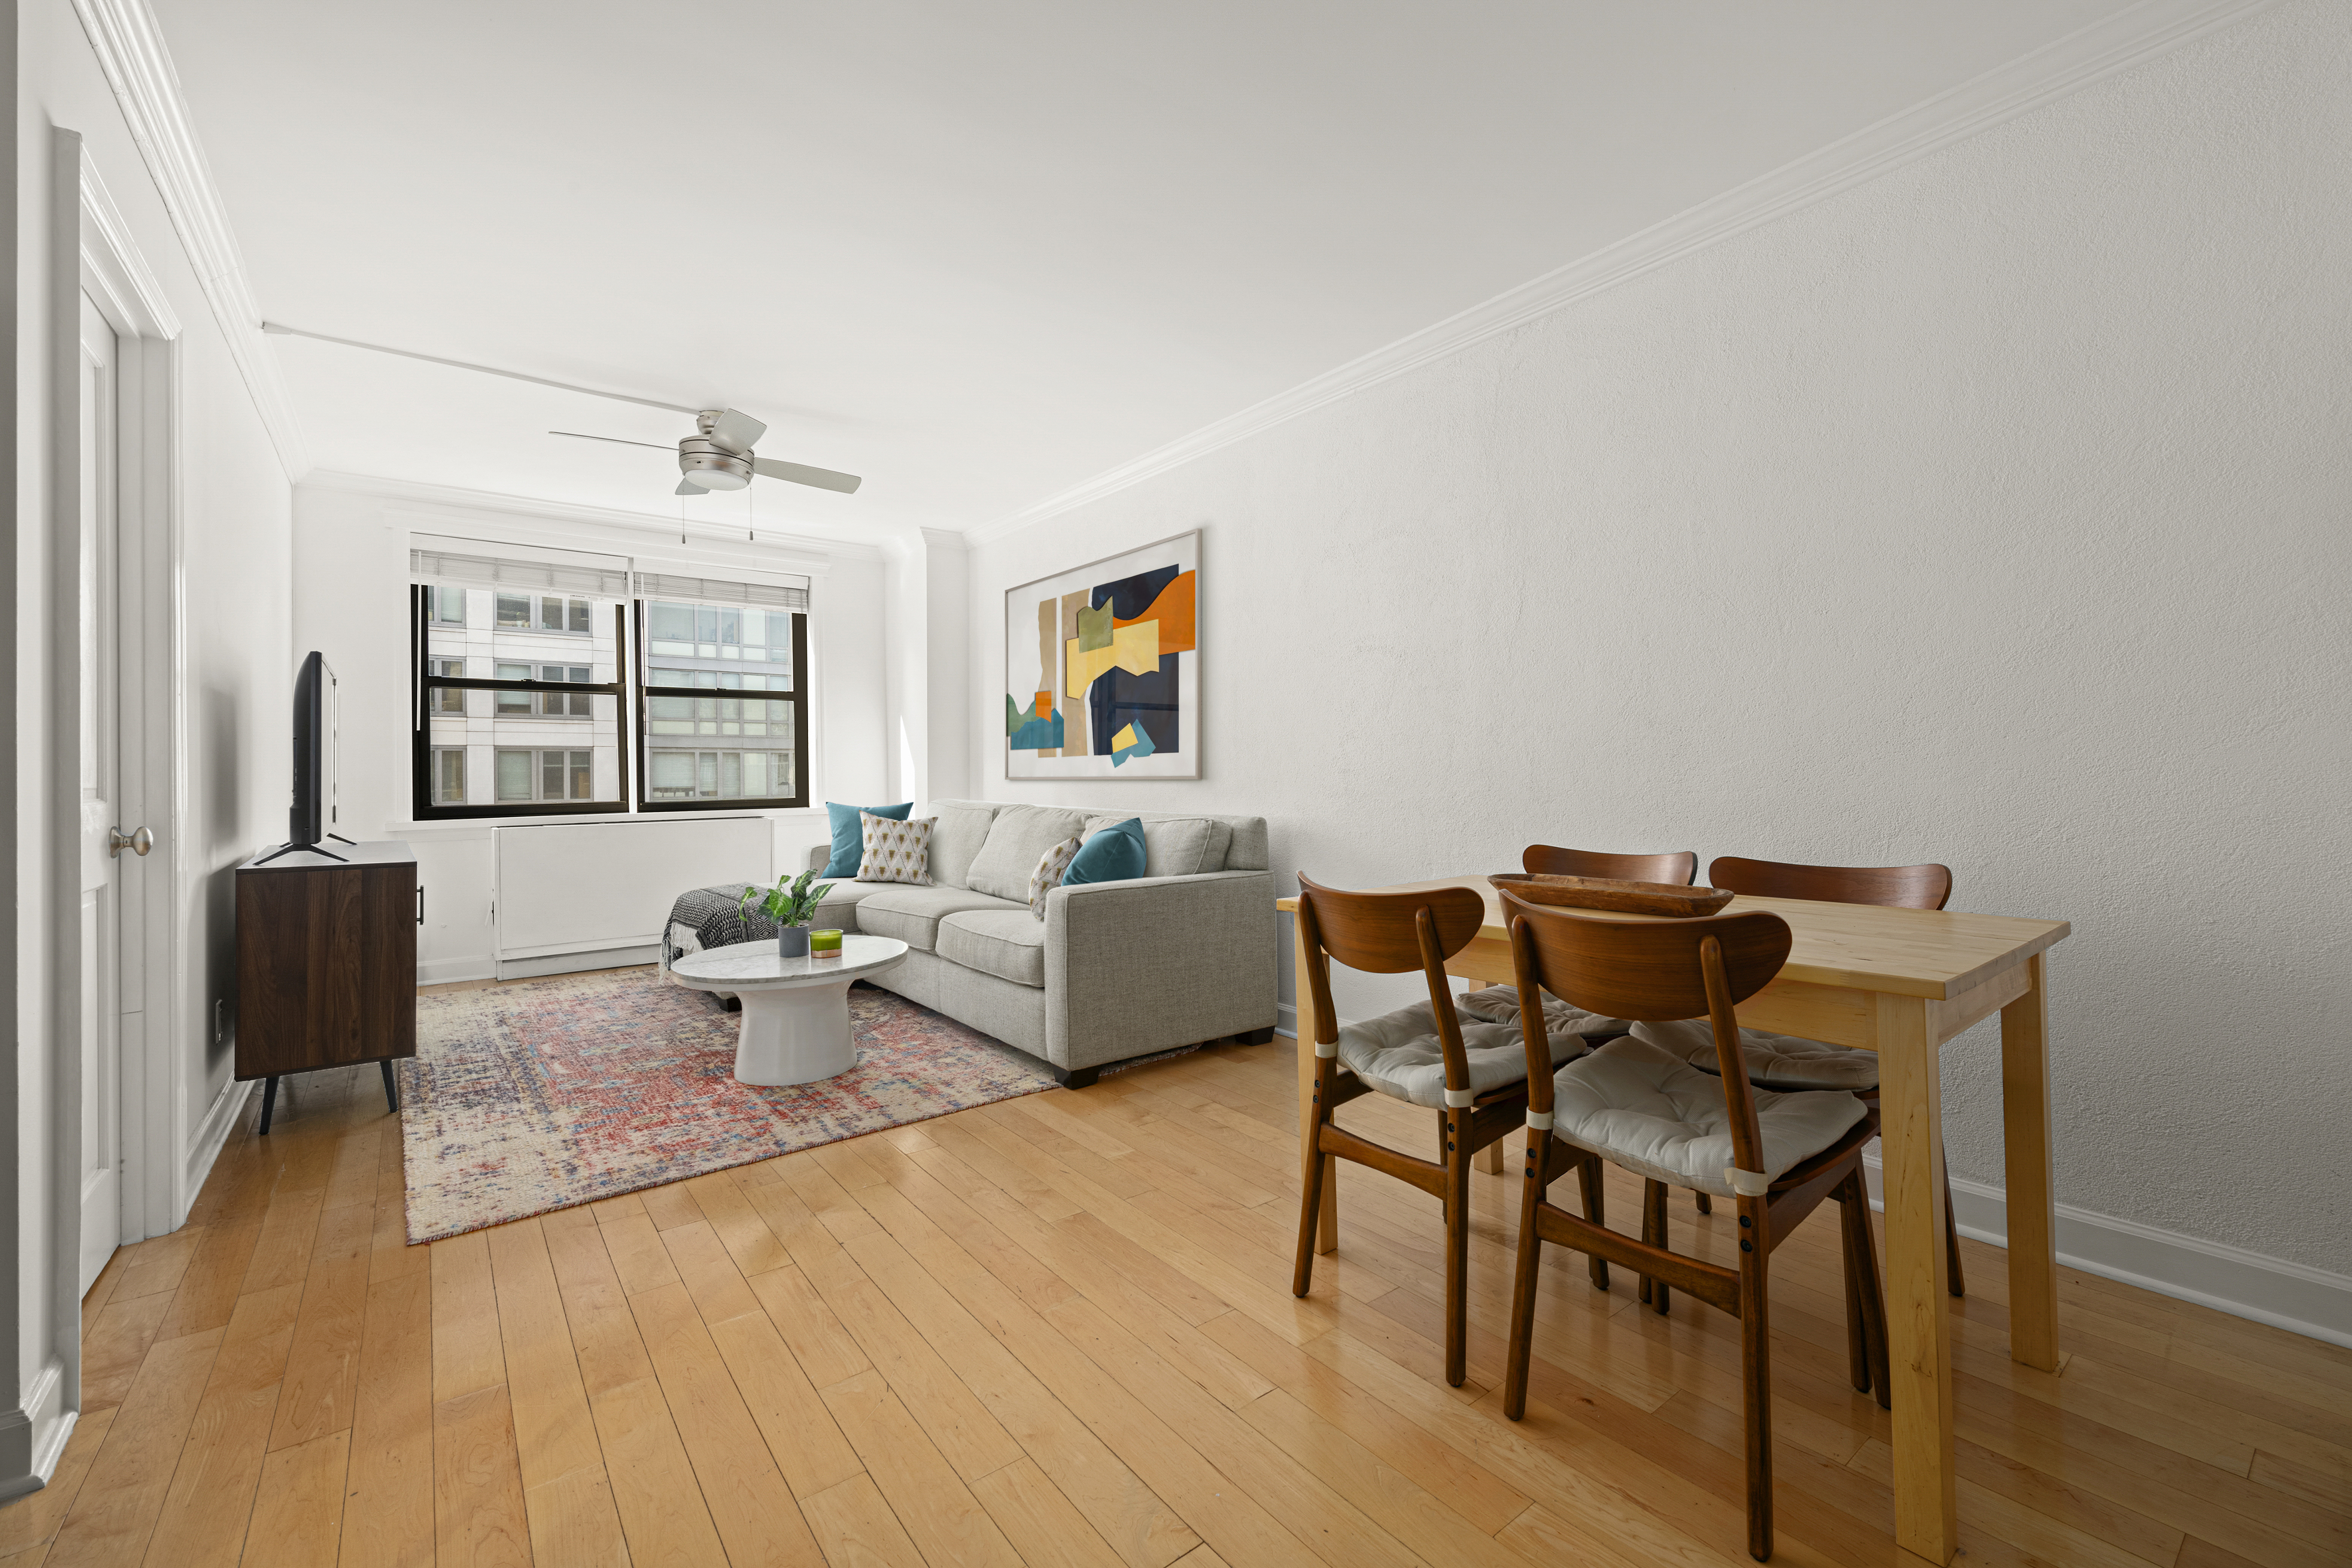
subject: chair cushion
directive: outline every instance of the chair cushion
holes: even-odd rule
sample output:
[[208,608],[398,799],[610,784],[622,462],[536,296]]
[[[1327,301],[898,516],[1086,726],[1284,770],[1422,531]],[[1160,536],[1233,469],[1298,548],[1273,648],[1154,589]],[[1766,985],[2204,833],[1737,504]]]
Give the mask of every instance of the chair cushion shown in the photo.
[[[1607,1044],[1557,1071],[1554,1132],[1643,1176],[1727,1197],[1735,1195],[1724,1171],[1734,1163],[1729,1115],[1721,1078],[1698,1072],[1654,1044],[1629,1036]],[[1759,1089],[1753,1094],[1763,1149],[1764,1173],[1771,1180],[1832,1145],[1869,1113],[1862,1101],[1848,1092],[1778,1092]]]
[[936,950],[940,958],[1032,988],[1044,988],[1046,927],[1025,910],[966,910],[947,915],[938,923]]
[[[1340,1029],[1337,1047],[1338,1059],[1373,1089],[1408,1102],[1443,1110],[1444,1084],[1442,1044],[1432,1006],[1424,1001]],[[1459,1017],[1471,1090],[1479,1095],[1525,1080],[1528,1058],[1517,1024],[1507,1026]],[[1582,1053],[1588,1047],[1580,1037],[1567,1030],[1550,1030],[1548,1035],[1554,1066]]]
[[966,869],[964,882],[971,890],[992,897],[1026,901],[1029,877],[1045,851],[1062,839],[1082,836],[1089,813],[1045,806],[1009,805],[996,810],[982,847]]
[[[1879,1087],[1879,1063],[1875,1053],[1799,1037],[1786,1037],[1742,1028],[1741,1049],[1749,1080],[1759,1087],[1780,1091],[1836,1090],[1864,1093]],[[1710,1075],[1718,1073],[1719,1062],[1711,1025],[1696,1019],[1667,1023],[1643,1023],[1632,1026],[1632,1035],[1661,1048],[1685,1064]]]
[[[1588,1039],[1612,1037],[1629,1033],[1636,1026],[1631,1023],[1586,1012],[1547,992],[1542,994],[1548,1030],[1563,1028]],[[1462,1014],[1489,1022],[1517,1026],[1521,1011],[1517,985],[1497,985],[1465,994],[1456,1004]]]
[[865,933],[904,941],[912,948],[934,952],[938,924],[948,915],[964,911],[1015,910],[1027,919],[1026,904],[1016,904],[967,889],[926,886],[887,885],[866,896],[856,907],[857,927]]
[[983,845],[996,812],[993,806],[953,804],[934,806],[935,821],[929,849],[929,868],[934,884],[960,888],[968,886],[968,870]]

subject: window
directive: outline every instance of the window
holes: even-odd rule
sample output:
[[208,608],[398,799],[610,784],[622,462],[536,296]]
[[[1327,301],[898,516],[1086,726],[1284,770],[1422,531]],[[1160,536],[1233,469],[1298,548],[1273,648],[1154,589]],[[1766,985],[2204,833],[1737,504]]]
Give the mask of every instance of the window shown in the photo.
[[[493,612],[489,625],[452,626],[441,619],[444,590],[437,583],[415,589],[416,713],[415,808],[417,819],[628,811],[632,804],[623,727],[628,703],[625,605],[620,598],[518,592],[501,586],[486,594]],[[624,574],[607,574],[615,590],[626,585]]]
[[[467,711],[465,692],[463,689],[441,688],[432,693],[428,708],[433,713],[463,715]],[[436,658],[432,660],[433,670],[436,675],[457,678],[464,678],[466,662],[463,658]]]
[[[617,571],[627,563],[550,551],[531,561],[413,547],[412,643],[415,815],[419,819],[790,807],[807,805],[807,587]],[[446,571],[460,585],[433,581]]]
[[[729,805],[806,804],[802,737],[806,700],[798,677],[805,657],[805,616],[796,610],[651,595],[640,600],[642,635],[638,714],[646,810],[706,809]],[[733,585],[693,584],[707,595]]]
[[499,802],[591,802],[594,800],[593,752],[584,750],[498,750],[494,756]]

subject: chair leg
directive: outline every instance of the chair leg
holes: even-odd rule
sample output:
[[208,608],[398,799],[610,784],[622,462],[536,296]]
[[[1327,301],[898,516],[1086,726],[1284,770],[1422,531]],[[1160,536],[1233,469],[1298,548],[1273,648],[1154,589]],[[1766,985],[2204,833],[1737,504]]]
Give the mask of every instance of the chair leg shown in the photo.
[[[1665,1183],[1645,1179],[1643,1238],[1646,1243],[1663,1249],[1668,1246],[1667,1204],[1670,1189]],[[1667,1315],[1670,1305],[1670,1288],[1662,1280],[1643,1276],[1642,1298],[1658,1315]]]
[[1307,1165],[1304,1177],[1298,1243],[1294,1272],[1294,1296],[1306,1297],[1310,1289],[1323,1187],[1331,1163],[1331,1156],[1325,1155],[1316,1159]]
[[1472,1157],[1466,1147],[1471,1116],[1464,1110],[1448,1114],[1445,1160],[1447,1186],[1445,1205],[1446,1248],[1446,1377],[1449,1386],[1461,1387],[1466,1376],[1466,1282],[1469,1183]]
[[[1740,1255],[1739,1308],[1743,1361],[1742,1385],[1748,1485],[1748,1551],[1756,1561],[1768,1561],[1773,1550],[1773,1514],[1767,1275],[1768,1249],[1759,1246]],[[1765,1234],[1767,1205],[1760,1197],[1737,1200],[1746,1231],[1759,1237]]]
[[1948,1162],[1943,1146],[1939,1141],[1939,1179],[1942,1183],[1946,1222],[1946,1245],[1948,1258],[1948,1287],[1949,1294],[1956,1298],[1964,1298],[1966,1293],[1956,1218],[1953,1209]]
[[[1531,1353],[1532,1319],[1536,1296],[1541,1241],[1537,1227],[1537,1212],[1545,1196],[1541,1175],[1548,1163],[1549,1133],[1538,1131],[1528,1131],[1528,1167],[1524,1180],[1507,1359],[1504,1409],[1507,1418],[1516,1421],[1524,1417]],[[1584,1177],[1588,1217],[1592,1217],[1596,1186],[1591,1174],[1596,1163],[1589,1158],[1579,1168]]]
[[1857,1173],[1840,1185],[1832,1195],[1839,1205],[1850,1382],[1855,1392],[1870,1393],[1873,1383],[1867,1335],[1864,1321],[1856,1233],[1857,1223],[1867,1226],[1866,1198],[1858,1206],[1856,1199]]
[[[1579,1163],[1579,1177],[1585,1218],[1597,1226],[1605,1225],[1605,1196],[1603,1166],[1598,1156],[1587,1155]],[[1588,1255],[1589,1275],[1594,1288],[1605,1291],[1611,1288],[1608,1261],[1597,1255]]]
[[1702,1215],[1712,1215],[1711,1195],[1705,1191],[1694,1189],[1693,1194],[1696,1212]]
[[1854,1200],[1850,1206],[1855,1216],[1854,1247],[1856,1263],[1855,1288],[1861,1305],[1863,1322],[1870,1360],[1871,1386],[1880,1408],[1892,1410],[1888,1330],[1874,1237],[1864,1179],[1858,1169],[1853,1176]]

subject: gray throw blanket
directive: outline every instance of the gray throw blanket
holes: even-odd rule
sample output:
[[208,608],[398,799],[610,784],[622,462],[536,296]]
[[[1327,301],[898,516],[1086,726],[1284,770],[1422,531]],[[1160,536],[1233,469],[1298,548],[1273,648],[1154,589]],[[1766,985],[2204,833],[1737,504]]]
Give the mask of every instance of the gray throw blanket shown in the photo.
[[756,903],[738,914],[738,901],[749,884],[730,884],[691,890],[681,895],[674,903],[663,935],[663,960],[665,968],[690,953],[709,949],[773,938],[778,931],[774,921],[760,910]]

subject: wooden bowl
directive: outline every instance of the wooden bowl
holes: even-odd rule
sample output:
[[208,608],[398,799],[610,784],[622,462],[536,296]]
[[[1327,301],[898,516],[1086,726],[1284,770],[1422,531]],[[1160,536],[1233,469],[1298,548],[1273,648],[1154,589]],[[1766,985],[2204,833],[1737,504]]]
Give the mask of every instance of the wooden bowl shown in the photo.
[[1543,874],[1506,873],[1489,876],[1489,883],[1531,903],[1676,918],[1694,918],[1718,913],[1735,896],[1729,889]]

